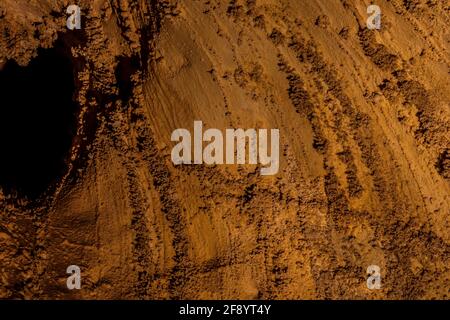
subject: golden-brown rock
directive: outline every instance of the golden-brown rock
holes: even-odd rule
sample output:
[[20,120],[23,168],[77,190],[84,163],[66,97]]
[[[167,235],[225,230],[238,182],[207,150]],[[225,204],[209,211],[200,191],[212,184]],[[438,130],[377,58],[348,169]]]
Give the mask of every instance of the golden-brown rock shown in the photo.
[[[449,6],[442,0],[377,0],[382,12],[380,30],[367,30],[367,1],[343,0],[201,0],[93,0],[81,0],[82,30],[66,30],[68,0],[1,0],[0,5],[0,69],[13,60],[25,68],[46,48],[56,48],[71,61],[75,81],[73,98],[78,105],[76,129],[62,170],[39,198],[5,188],[0,198],[0,298],[187,299],[339,299],[402,299],[449,298],[450,270],[449,194],[450,158]],[[207,128],[280,128],[280,170],[276,176],[261,176],[256,165],[173,165],[170,159],[172,130],[192,127],[194,120],[201,120]],[[78,264],[82,273],[82,290],[66,289],[66,267]],[[369,290],[366,285],[368,265],[381,267],[381,290]],[[2,145],[2,157],[10,156]]]

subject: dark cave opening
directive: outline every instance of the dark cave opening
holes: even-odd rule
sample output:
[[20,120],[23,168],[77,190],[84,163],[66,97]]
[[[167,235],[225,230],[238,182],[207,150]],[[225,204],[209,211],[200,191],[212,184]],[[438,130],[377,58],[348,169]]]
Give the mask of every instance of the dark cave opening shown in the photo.
[[14,61],[9,61],[5,64],[0,72],[0,185],[5,193],[17,193],[20,197],[36,198],[47,190],[67,169],[67,159],[76,129],[76,104],[73,99],[75,87],[72,63],[61,44],[57,45],[52,49],[39,49],[38,54],[26,67],[21,67]]

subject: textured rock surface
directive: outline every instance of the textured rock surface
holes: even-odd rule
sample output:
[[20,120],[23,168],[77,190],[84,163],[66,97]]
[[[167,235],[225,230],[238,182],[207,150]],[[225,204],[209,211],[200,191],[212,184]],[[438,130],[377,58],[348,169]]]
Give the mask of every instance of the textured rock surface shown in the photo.
[[[84,28],[70,31],[66,27],[68,0],[1,0],[0,5],[0,71],[10,59],[25,67],[45,48],[57,47],[73,63],[78,124],[64,172],[39,199],[28,199],[19,192],[0,192],[0,298],[119,298],[130,299],[203,298],[284,299],[345,298],[372,299],[449,298],[450,278],[449,186],[450,160],[449,6],[442,0],[378,0],[382,13],[382,30],[369,31],[366,27],[368,1],[344,0],[209,0],[116,0],[80,0]],[[170,159],[170,133],[177,128],[192,128],[193,120],[202,120],[209,128],[280,128],[281,171],[274,177],[261,176],[256,166],[174,166]],[[373,291],[366,289],[366,267],[373,264],[382,267],[382,289]],[[70,291],[66,288],[66,267],[73,264],[82,268],[82,289]]]

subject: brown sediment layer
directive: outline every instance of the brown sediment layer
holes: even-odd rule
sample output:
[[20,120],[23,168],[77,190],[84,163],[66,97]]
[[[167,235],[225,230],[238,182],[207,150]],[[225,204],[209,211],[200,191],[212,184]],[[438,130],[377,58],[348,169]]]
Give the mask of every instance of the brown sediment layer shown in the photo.
[[[444,1],[381,1],[382,30],[366,29],[366,6],[360,1],[160,0],[79,1],[83,19],[82,30],[67,30],[64,1],[3,0],[0,5],[0,73],[12,62],[27,69],[47,50],[57,49],[71,64],[74,85],[71,98],[76,106],[70,125],[74,125],[70,146],[57,155],[64,164],[50,181],[35,181],[46,190],[35,195],[14,179],[1,186],[0,201],[0,298],[167,299],[339,299],[406,299],[447,298],[450,278],[449,185],[450,170],[449,45],[449,8]],[[256,165],[174,166],[170,158],[172,130],[192,127],[193,120],[201,120],[208,128],[280,128],[280,172],[275,176],[261,176]],[[77,264],[82,269],[82,290],[66,289],[66,267]],[[382,289],[370,291],[366,286],[366,268],[377,264],[382,270]],[[8,157],[8,148],[2,145],[2,157]],[[23,127],[24,135],[34,135],[30,128]],[[36,101],[37,109],[46,101]]]

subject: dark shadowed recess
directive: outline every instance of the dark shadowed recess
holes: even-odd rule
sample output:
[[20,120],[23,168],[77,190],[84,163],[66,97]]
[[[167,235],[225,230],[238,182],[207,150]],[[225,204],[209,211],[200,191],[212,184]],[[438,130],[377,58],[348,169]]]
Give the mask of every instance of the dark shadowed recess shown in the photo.
[[130,57],[120,57],[118,63],[115,73],[116,78],[119,90],[119,97],[124,103],[128,102],[132,95],[133,91],[133,83],[131,77],[140,67],[139,60],[137,56]]
[[67,169],[66,161],[76,129],[76,104],[73,99],[74,88],[74,80],[72,64],[61,43],[57,42],[52,49],[40,49],[37,56],[25,67],[18,66],[14,61],[8,61],[0,72],[0,185],[6,193],[17,192],[18,195],[32,199],[36,198],[48,189]]

